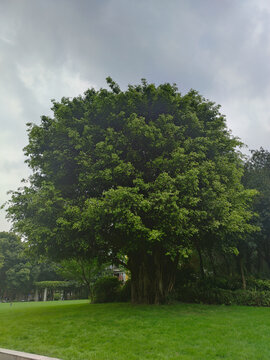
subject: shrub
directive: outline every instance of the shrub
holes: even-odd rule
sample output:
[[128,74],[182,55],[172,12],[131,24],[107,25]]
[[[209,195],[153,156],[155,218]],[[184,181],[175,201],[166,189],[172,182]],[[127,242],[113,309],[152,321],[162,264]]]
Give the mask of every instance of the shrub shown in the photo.
[[209,276],[204,279],[199,279],[185,283],[181,282],[176,283],[175,293],[174,295],[175,299],[185,302],[215,304],[222,304],[229,305],[233,304],[237,305],[258,306],[270,306],[270,280],[257,279],[250,277],[246,279],[247,283],[247,290],[242,290],[242,280],[238,277],[217,277]]
[[250,290],[269,291],[270,291],[270,280],[256,279],[251,277],[247,279],[247,288]]
[[203,279],[201,279],[196,282],[196,284],[192,283],[197,287],[199,287],[203,289],[213,289],[217,288],[227,290],[237,290],[242,288],[242,283],[240,278],[238,277],[210,277],[210,276]]
[[107,276],[108,277],[103,277],[99,279],[98,279],[93,288],[93,299],[92,299],[94,303],[98,303],[113,302],[118,300],[120,291],[121,285],[120,281],[115,277],[111,277]]
[[198,276],[195,270],[188,264],[184,264],[181,268],[177,269],[175,281],[175,288],[183,287],[184,286],[188,286],[191,284],[192,284],[198,280]]
[[129,302],[131,299],[131,283],[130,279],[126,281],[120,289],[119,296],[119,301],[122,302]]

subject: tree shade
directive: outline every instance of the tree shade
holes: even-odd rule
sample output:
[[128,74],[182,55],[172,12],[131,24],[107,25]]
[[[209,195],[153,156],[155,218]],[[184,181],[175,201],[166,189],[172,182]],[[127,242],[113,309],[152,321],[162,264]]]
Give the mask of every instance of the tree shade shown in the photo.
[[33,172],[25,186],[12,194],[7,214],[13,222],[15,229],[24,235],[33,251],[47,255],[53,259],[58,259],[99,257],[103,261],[119,262],[131,272],[132,301],[139,303],[163,303],[173,287],[176,269],[181,258],[189,256],[191,251],[197,251],[201,259],[201,250],[214,245],[219,248],[234,247],[233,236],[252,231],[250,204],[254,194],[253,190],[245,190],[241,182],[243,171],[241,157],[237,149],[241,144],[226,128],[225,117],[219,113],[219,107],[193,90],[182,96],[175,85],[165,84],[156,86],[143,80],[141,85],[128,86],[127,91],[121,91],[117,84],[108,78],[110,89],[88,90],[84,95],[73,99],[63,98],[60,103],[53,101],[53,117],[42,116],[40,125],[29,124],[29,143],[25,149],[28,164]]

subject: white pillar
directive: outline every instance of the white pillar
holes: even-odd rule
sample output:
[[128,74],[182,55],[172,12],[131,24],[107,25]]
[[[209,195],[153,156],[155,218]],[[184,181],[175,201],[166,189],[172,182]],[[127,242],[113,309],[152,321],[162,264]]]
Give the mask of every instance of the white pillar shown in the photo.
[[47,301],[47,288],[44,289],[44,294],[43,301]]

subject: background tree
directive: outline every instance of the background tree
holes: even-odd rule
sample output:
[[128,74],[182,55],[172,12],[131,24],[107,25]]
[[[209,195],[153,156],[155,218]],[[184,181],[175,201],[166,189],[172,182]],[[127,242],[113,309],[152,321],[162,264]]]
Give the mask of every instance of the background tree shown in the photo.
[[60,103],[53,102],[54,118],[43,117],[40,125],[29,124],[29,144],[25,149],[28,164],[33,172],[27,185],[13,193],[8,212],[16,230],[23,234],[34,252],[45,253],[51,258],[58,259],[99,257],[103,261],[119,262],[131,271],[132,302],[149,303],[163,303],[168,293],[172,290],[179,259],[193,249],[197,250],[203,275],[203,251],[210,246],[231,245],[232,234],[248,232],[253,229],[249,222],[252,216],[249,205],[254,193],[245,189],[241,183],[243,168],[237,148],[241,144],[226,128],[225,118],[219,112],[219,107],[206,100],[193,90],[182,97],[175,85],[165,84],[156,87],[143,80],[141,85],[129,86],[127,91],[121,91],[118,85],[108,78],[111,90],[88,90],[84,96],[71,99],[63,98]]
[[28,298],[28,295],[32,293],[34,288],[34,283],[37,281],[52,280],[58,280],[62,279],[60,275],[56,273],[56,264],[54,264],[45,259],[38,261],[29,256],[27,249],[27,244],[21,241],[19,237],[15,234],[6,232],[0,232],[0,251],[2,262],[0,269],[0,299],[9,299],[11,300]]
[[108,275],[112,275],[112,269],[110,269],[109,264],[104,263],[100,263],[97,258],[87,259],[77,259],[73,258],[73,259],[62,260],[58,267],[57,271],[64,279],[69,280],[75,280],[77,283],[87,287],[88,292],[88,296],[92,299],[93,293],[93,287],[98,278],[102,276]]
[[260,149],[251,151],[252,155],[245,165],[245,173],[243,178],[243,182],[246,187],[251,187],[258,190],[258,194],[255,199],[253,207],[258,216],[255,220],[256,225],[260,228],[260,231],[251,236],[248,237],[248,242],[249,246],[245,248],[246,267],[249,272],[261,276],[269,276],[270,272],[270,152],[262,148],[261,147]]
[[9,233],[5,232],[0,232],[0,252],[2,255],[2,266],[0,269],[0,298],[8,298],[13,299],[19,296],[27,294],[31,289],[31,282],[30,278],[31,266],[28,260],[24,254],[24,246],[18,237],[14,234]]

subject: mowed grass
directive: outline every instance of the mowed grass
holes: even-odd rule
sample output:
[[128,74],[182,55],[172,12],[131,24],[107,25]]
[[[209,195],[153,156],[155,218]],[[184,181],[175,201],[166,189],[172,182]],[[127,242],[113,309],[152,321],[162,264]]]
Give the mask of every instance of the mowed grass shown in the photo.
[[270,308],[265,308],[213,306],[181,304],[162,306],[135,306],[128,304],[90,304],[86,301],[65,301],[63,302],[28,303],[0,304],[0,347],[57,357],[64,360],[94,360],[181,359],[185,360],[192,359],[204,360],[213,359],[252,359],[270,359]]

